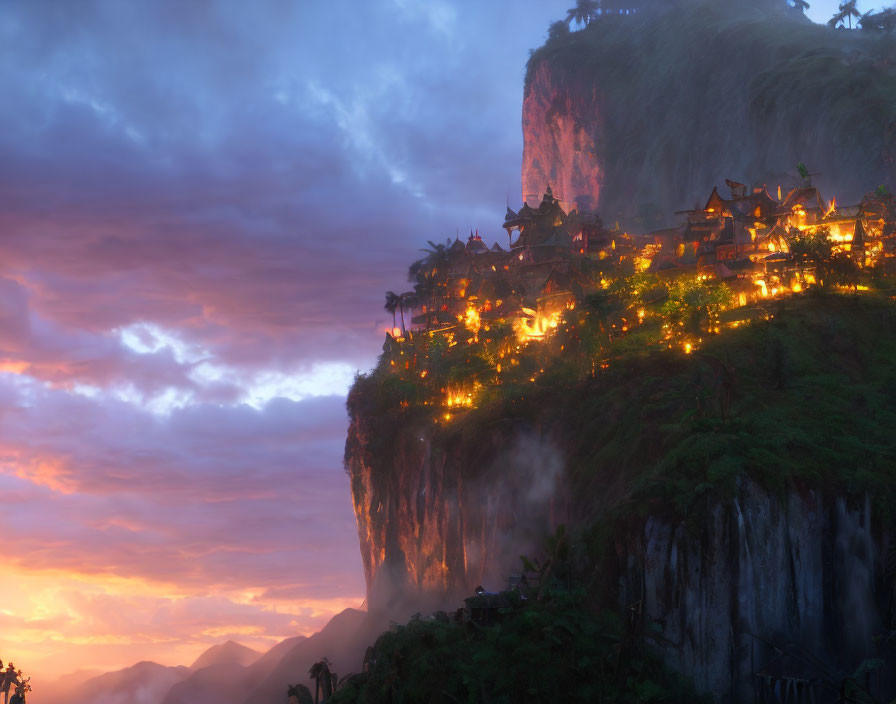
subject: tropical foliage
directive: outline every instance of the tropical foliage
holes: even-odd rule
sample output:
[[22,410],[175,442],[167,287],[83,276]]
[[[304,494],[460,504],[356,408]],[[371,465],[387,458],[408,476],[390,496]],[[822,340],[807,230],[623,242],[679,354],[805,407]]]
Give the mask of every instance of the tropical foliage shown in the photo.
[[[427,398],[425,382],[382,370],[359,378],[348,399],[353,416],[366,418],[373,482],[389,482],[394,450],[423,433],[446,452],[473,452],[483,428],[506,429],[507,438],[491,440],[491,447],[511,443],[519,427],[537,427],[554,437],[564,451],[572,482],[588,495],[596,481],[608,502],[604,510],[626,513],[635,505],[657,505],[687,516],[707,493],[729,495],[738,476],[747,476],[775,491],[806,481],[840,492],[870,492],[884,514],[896,504],[896,367],[896,308],[889,289],[848,293],[838,288],[818,289],[806,297],[767,302],[757,318],[718,335],[704,336],[702,346],[690,355],[644,344],[647,337],[663,335],[660,320],[645,319],[643,332],[621,334],[613,322],[628,301],[617,294],[603,293],[569,312],[576,317],[551,345],[534,345],[513,354],[516,362],[501,383],[488,388],[475,407],[452,409],[452,421],[442,424],[443,407],[412,403]],[[658,306],[673,305],[686,326],[695,314],[704,315],[719,293],[684,286]],[[461,379],[472,356],[468,346],[440,347],[429,369],[434,377]],[[480,379],[491,378],[485,356],[469,369]],[[733,324],[723,311],[721,325]]]
[[[644,638],[612,612],[595,613],[585,605],[583,589],[553,580],[541,572],[552,588],[502,592],[502,604],[495,624],[484,627],[468,620],[460,623],[442,613],[430,618],[414,617],[407,625],[397,626],[380,636],[373,647],[370,671],[351,678],[329,701],[335,704],[414,704],[550,702],[627,703],[669,702],[699,703],[701,699],[684,679],[674,674],[644,650]],[[468,606],[476,606],[476,597],[467,600]],[[533,563],[524,558],[524,564],[535,570]]]
[[852,27],[852,17],[860,18],[863,16],[858,11],[856,6],[857,0],[850,0],[839,5],[838,12],[828,21],[828,25],[833,28],[845,25],[848,21],[850,30]]

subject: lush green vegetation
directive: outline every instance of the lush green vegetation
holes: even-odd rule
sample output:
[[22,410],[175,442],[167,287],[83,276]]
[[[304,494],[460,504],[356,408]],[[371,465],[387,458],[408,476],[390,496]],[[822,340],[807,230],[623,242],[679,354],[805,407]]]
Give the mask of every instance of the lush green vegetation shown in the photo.
[[353,677],[330,701],[334,704],[353,702],[361,704],[388,703],[400,704],[448,702],[509,704],[519,702],[688,702],[700,701],[688,687],[647,654],[630,652],[635,645],[625,640],[621,625],[609,612],[596,617],[568,597],[515,609],[499,624],[485,628],[471,623],[462,625],[433,619],[415,619],[382,635],[375,644],[376,662],[370,674]]
[[[509,595],[498,623],[486,627],[447,619],[416,619],[381,636],[370,671],[350,679],[334,701],[381,702],[450,701],[690,701],[686,688],[649,656],[650,626],[634,615],[625,624],[600,610],[615,600],[619,565],[613,550],[647,514],[702,526],[707,509],[733,496],[746,478],[777,495],[805,489],[875,502],[875,521],[894,521],[896,489],[896,292],[883,267],[858,268],[853,259],[835,252],[824,235],[795,234],[789,243],[799,282],[810,268],[816,283],[795,296],[788,292],[739,307],[729,286],[701,273],[665,278],[631,269],[594,270],[590,294],[580,289],[556,315],[543,336],[527,339],[507,320],[458,319],[456,324],[388,340],[375,371],[358,377],[347,402],[358,432],[350,434],[346,449],[355,499],[370,491],[369,531],[382,536],[388,531],[390,497],[402,496],[400,469],[428,459],[456,485],[472,485],[520,435],[544,439],[562,455],[564,482],[577,522],[573,567],[550,575],[559,584],[524,601]],[[447,299],[436,278],[414,294]]]
[[[739,476],[748,476],[777,492],[801,482],[857,494],[869,491],[885,512],[896,497],[896,307],[887,289],[853,292],[815,289],[807,294],[765,303],[763,307],[722,312],[722,334],[703,336],[700,348],[686,355],[678,344],[669,350],[660,320],[647,315],[641,329],[616,336],[602,309],[619,300],[613,291],[576,309],[578,325],[558,328],[557,337],[521,348],[511,374],[482,390],[477,407],[455,411],[449,421],[442,421],[444,406],[407,404],[426,387],[391,371],[388,362],[356,382],[348,404],[370,424],[369,463],[381,467],[374,480],[388,481],[391,454],[404,437],[426,432],[436,450],[476,459],[477,467],[489,462],[488,447],[482,448],[482,433],[507,437],[528,427],[554,439],[564,452],[571,481],[586,495],[599,497],[594,510],[629,513],[635,505],[687,515],[708,496],[729,495]],[[432,376],[467,368],[468,345],[442,350],[431,370]],[[674,307],[692,296],[690,319],[714,300],[699,290],[652,303],[654,309]],[[726,322],[726,313],[741,318],[752,316],[752,320]]]
[[[462,458],[462,470],[474,474],[493,460],[488,453],[521,431],[550,436],[563,451],[573,495],[584,497],[592,517],[573,545],[575,571],[553,573],[559,586],[523,604],[513,596],[499,623],[489,627],[418,618],[379,637],[371,672],[351,678],[333,702],[696,701],[686,687],[650,656],[650,623],[635,626],[597,608],[615,587],[613,573],[594,568],[612,561],[612,547],[627,524],[646,515],[669,515],[699,526],[707,506],[736,492],[739,480],[748,477],[775,493],[807,488],[854,497],[872,496],[876,520],[892,521],[896,497],[896,308],[891,289],[881,288],[866,291],[814,290],[804,295],[769,302],[749,320],[705,339],[697,352],[640,345],[637,336],[621,335],[599,350],[610,361],[591,375],[583,349],[574,345],[559,352],[560,340],[529,345],[519,364],[545,369],[533,381],[497,385],[484,404],[456,414],[449,423],[438,422],[432,407],[397,403],[405,393],[385,367],[357,382],[351,400],[364,406],[374,444],[368,460],[375,469],[374,484],[392,481],[390,456],[405,440],[427,432],[434,452]],[[717,300],[687,288],[651,305],[660,310],[690,300],[697,312]],[[626,292],[613,291],[583,306],[594,314],[593,335],[607,334],[595,311]],[[639,288],[642,303],[653,285]]]
[[[519,589],[495,595],[474,596],[466,600],[467,608],[462,620],[440,612],[428,618],[414,617],[407,625],[395,626],[378,638],[368,659],[368,672],[348,678],[332,700],[333,704],[432,704],[458,702],[473,704],[512,704],[516,702],[592,702],[597,703],[702,702],[686,680],[665,668],[645,647],[651,633],[639,633],[634,621],[625,622],[613,611],[596,613],[585,605],[586,590],[576,586],[567,536],[562,528],[547,541],[548,558],[542,563],[523,558],[524,568],[537,586],[522,585]],[[471,609],[493,605],[487,626],[471,618]]]

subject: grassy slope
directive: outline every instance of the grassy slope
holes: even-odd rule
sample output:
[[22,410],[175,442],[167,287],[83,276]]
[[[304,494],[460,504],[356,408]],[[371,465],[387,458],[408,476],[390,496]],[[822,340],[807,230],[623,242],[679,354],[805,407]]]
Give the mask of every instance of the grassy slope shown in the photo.
[[[463,471],[472,475],[489,464],[488,450],[510,442],[522,431],[552,437],[564,453],[575,496],[581,497],[579,514],[631,511],[633,502],[641,507],[659,502],[661,508],[685,515],[696,497],[706,491],[729,493],[738,474],[747,474],[774,491],[803,482],[840,492],[857,493],[871,489],[883,508],[891,502],[896,486],[896,313],[896,305],[883,293],[863,292],[859,294],[818,293],[774,303],[768,310],[772,317],[707,338],[699,351],[689,357],[677,350],[646,351],[631,344],[594,378],[575,378],[561,355],[533,385],[497,389],[492,401],[434,430],[427,410],[388,408],[389,396],[373,393],[383,385],[374,375],[356,385],[366,401],[354,411],[363,412],[374,444],[367,448],[371,465],[383,474],[392,470],[391,451],[402,435],[414,436],[422,426],[431,430],[433,446],[451,453]],[[734,373],[729,391],[720,363]],[[373,479],[388,486],[388,476]]]
[[[555,414],[554,432],[563,435],[578,496],[601,497],[593,509],[629,511],[634,503],[684,514],[702,492],[730,493],[737,475],[745,473],[774,491],[804,482],[837,492],[863,492],[871,488],[882,509],[890,505],[896,483],[896,316],[896,305],[882,297],[827,294],[786,301],[769,310],[773,317],[709,338],[700,351],[688,357],[676,352],[628,353],[595,379],[568,389],[557,389],[547,378],[539,392],[511,405],[521,414]],[[727,393],[719,362],[734,372],[727,412],[722,413]]]

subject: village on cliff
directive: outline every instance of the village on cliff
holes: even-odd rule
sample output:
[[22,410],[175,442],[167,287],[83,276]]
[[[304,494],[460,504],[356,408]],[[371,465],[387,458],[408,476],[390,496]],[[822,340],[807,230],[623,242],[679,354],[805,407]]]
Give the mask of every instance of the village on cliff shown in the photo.
[[[446,407],[474,406],[478,388],[503,381],[519,361],[519,352],[531,342],[548,340],[563,332],[564,350],[571,336],[580,340],[587,327],[584,316],[593,316],[605,342],[639,331],[655,331],[641,338],[646,344],[692,352],[700,347],[704,337],[768,314],[767,303],[816,288],[859,293],[896,271],[896,199],[883,185],[859,202],[845,207],[824,198],[801,163],[802,184],[785,192],[727,180],[728,198],[714,187],[703,208],[678,213],[685,220],[680,226],[639,235],[605,226],[598,214],[564,206],[548,186],[539,203],[524,203],[517,213],[508,206],[503,226],[508,236],[506,249],[496,242],[489,246],[477,232],[444,244],[430,242],[425,256],[410,267],[411,292],[386,295],[386,310],[393,314],[393,328],[386,335],[383,360],[395,371],[423,380],[438,367],[435,358],[459,344],[479,350],[468,359],[469,379],[440,378],[435,393]],[[591,370],[608,364],[606,343],[590,357]],[[533,382],[541,369],[527,370],[524,375]],[[430,394],[421,403],[439,404]]]

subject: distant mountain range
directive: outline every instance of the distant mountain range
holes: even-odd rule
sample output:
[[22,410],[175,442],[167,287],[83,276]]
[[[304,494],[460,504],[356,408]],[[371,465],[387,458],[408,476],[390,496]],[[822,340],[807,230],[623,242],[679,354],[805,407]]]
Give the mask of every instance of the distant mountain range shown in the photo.
[[242,666],[247,666],[261,657],[262,653],[242,645],[232,640],[228,640],[224,643],[211,647],[199,656],[190,667],[191,672],[218,665],[229,665],[236,664]]
[[339,676],[360,671],[363,653],[382,629],[383,624],[359,610],[347,609],[337,615],[319,632],[309,637],[299,636],[286,639],[263,653],[230,640],[207,649],[189,666],[167,667],[154,662],[144,661],[122,670],[101,674],[85,671],[70,674],[44,686],[37,686],[29,696],[29,704],[62,704],[66,702],[88,702],[95,704],[263,704],[285,702],[288,685],[302,683],[314,690],[307,673],[313,663],[327,656]]

